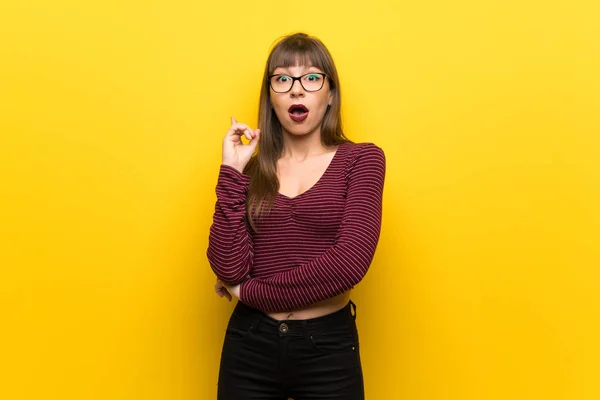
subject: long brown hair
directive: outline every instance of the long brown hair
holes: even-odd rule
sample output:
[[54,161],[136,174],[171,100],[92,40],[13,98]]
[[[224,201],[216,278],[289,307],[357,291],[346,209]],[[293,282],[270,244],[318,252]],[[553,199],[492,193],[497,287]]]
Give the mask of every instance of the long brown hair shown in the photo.
[[253,221],[271,210],[279,189],[279,183],[276,172],[277,160],[281,157],[283,148],[283,136],[282,127],[272,107],[270,96],[269,76],[279,67],[286,67],[298,65],[313,66],[319,68],[327,75],[333,99],[323,118],[321,128],[321,143],[327,147],[337,145],[351,141],[343,134],[341,116],[341,101],[339,79],[333,59],[326,47],[318,38],[310,36],[304,33],[295,33],[279,39],[271,50],[267,60],[262,83],[258,119],[258,127],[261,129],[257,152],[250,160],[243,171],[250,176],[250,183],[246,205],[248,220],[252,228],[256,229]]

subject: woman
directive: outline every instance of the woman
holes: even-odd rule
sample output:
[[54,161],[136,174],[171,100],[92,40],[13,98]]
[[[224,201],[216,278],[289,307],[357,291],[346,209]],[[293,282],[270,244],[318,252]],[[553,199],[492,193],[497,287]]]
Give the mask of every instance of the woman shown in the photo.
[[[380,232],[385,164],[384,152],[372,143],[353,143],[344,136],[341,125],[339,80],[331,55],[319,39],[300,33],[282,38],[272,49],[266,64],[260,98],[259,129],[254,129],[232,118],[232,124],[223,141],[223,156],[216,189],[217,199],[207,254],[211,266],[217,277],[216,292],[221,296],[239,298],[228,324],[222,351],[218,387],[218,398],[228,400],[261,399],[364,399],[364,392],[356,319],[356,307],[350,299],[350,291],[365,275],[373,258]],[[242,136],[250,141],[246,144],[242,143]]]

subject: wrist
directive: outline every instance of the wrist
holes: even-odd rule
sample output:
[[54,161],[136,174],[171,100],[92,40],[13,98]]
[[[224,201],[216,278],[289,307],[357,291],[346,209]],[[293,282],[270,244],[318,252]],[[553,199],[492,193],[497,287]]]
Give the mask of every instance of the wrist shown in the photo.
[[244,171],[245,166],[243,166],[235,164],[231,164],[226,162],[222,162],[222,165],[232,168],[239,172],[241,174],[243,174],[243,169]]
[[249,281],[252,278],[248,277],[247,279],[240,283],[239,288],[239,294],[238,299],[243,302],[246,297],[246,293],[247,285]]

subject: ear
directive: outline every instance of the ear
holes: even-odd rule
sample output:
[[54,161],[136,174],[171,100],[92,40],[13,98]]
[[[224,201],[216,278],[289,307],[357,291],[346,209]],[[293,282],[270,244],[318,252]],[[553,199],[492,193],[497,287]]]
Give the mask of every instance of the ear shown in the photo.
[[333,101],[334,95],[333,97],[333,93],[334,92],[330,91],[328,100],[328,104],[330,107]]

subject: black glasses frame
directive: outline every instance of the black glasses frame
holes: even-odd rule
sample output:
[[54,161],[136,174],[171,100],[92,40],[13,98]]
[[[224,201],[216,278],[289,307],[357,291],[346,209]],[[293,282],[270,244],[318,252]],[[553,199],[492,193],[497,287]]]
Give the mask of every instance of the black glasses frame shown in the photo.
[[[298,80],[303,89],[308,92],[314,92],[319,91],[323,88],[325,80],[328,74],[324,73],[311,72],[311,73],[304,74],[298,77],[294,77],[286,74],[275,74],[269,76],[269,85],[272,90],[276,93],[286,93],[290,91],[293,87],[296,80]],[[287,91],[276,91],[273,87],[271,82],[272,78],[277,76],[286,76],[292,78],[292,83],[290,87]],[[321,75],[323,79],[322,83],[320,88],[315,90],[309,90],[305,88],[303,84],[301,79],[308,75]]]

